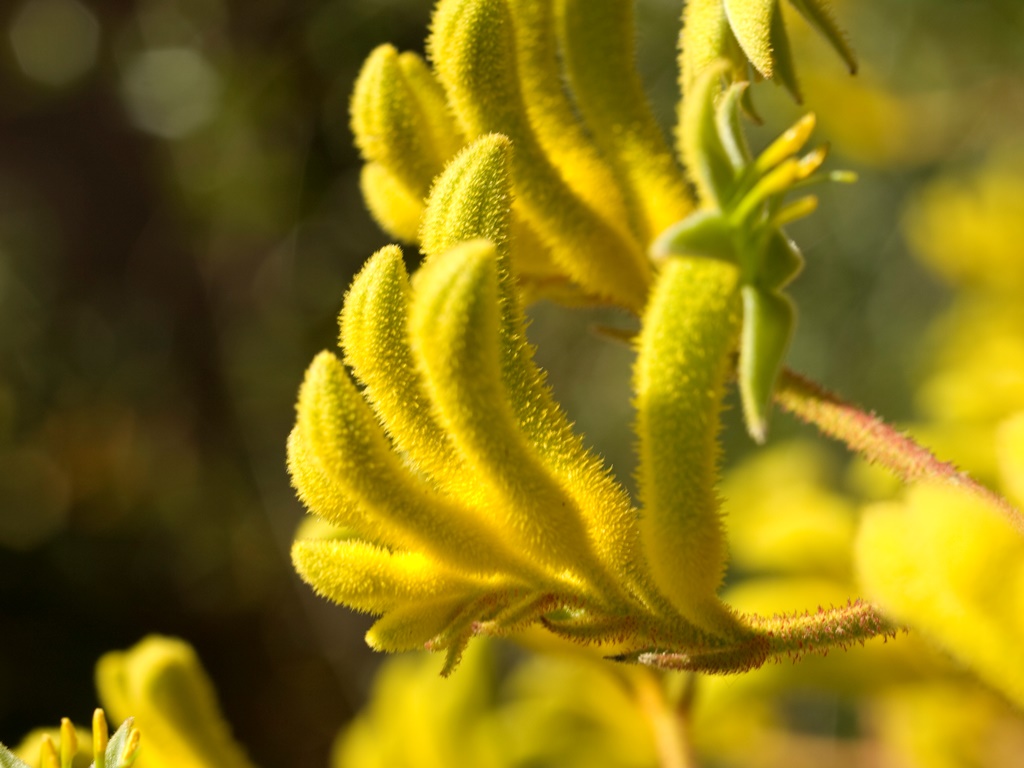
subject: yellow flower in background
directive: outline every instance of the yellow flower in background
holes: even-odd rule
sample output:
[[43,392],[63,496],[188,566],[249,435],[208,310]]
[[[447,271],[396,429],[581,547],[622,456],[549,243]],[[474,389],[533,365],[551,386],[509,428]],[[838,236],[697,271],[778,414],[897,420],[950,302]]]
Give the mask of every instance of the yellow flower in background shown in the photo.
[[1020,256],[1019,244],[1024,238],[1024,218],[1021,214],[1020,202],[1024,194],[1024,147],[1010,145],[993,150],[981,165],[968,172],[951,172],[928,183],[913,200],[905,215],[904,226],[912,251],[932,269],[953,285],[972,291],[982,291],[992,299],[1003,297],[1018,306],[1021,293],[1024,289],[1024,261]]
[[609,670],[599,661],[564,654],[538,655],[512,662],[501,660],[502,646],[484,640],[468,649],[458,675],[448,679],[440,678],[437,658],[421,652],[387,660],[376,677],[368,706],[338,736],[330,763],[336,768],[511,768],[522,766],[640,768],[657,764],[659,730],[672,725],[661,720],[672,715],[651,671],[632,667]]
[[252,768],[252,764],[234,739],[220,709],[215,690],[193,648],[183,640],[153,635],[145,638],[129,650],[108,653],[99,660],[96,669],[96,683],[99,697],[114,720],[132,717],[146,739],[136,764],[136,768]]

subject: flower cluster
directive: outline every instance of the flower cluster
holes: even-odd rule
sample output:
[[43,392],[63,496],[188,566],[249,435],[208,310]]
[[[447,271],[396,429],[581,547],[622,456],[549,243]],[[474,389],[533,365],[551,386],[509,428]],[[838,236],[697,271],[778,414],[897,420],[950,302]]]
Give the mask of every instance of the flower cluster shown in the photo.
[[[824,152],[797,158],[813,123],[804,119],[755,159],[746,148],[738,121],[744,86],[720,87],[728,65],[711,65],[696,80],[680,117],[679,148],[701,198],[698,210],[652,117],[631,62],[627,2],[537,4],[504,0],[443,0],[436,9],[429,46],[433,67],[383,46],[369,58],[353,97],[353,126],[366,163],[363,180],[368,201],[382,223],[420,246],[426,261],[410,280],[397,245],[379,250],[354,280],[341,315],[342,360],[327,352],[316,358],[300,391],[297,422],[288,443],[293,484],[309,510],[336,527],[326,536],[299,539],[292,550],[296,568],[319,592],[345,605],[382,616],[367,635],[371,646],[392,651],[426,647],[447,651],[449,672],[472,635],[506,635],[538,621],[565,638],[617,647],[622,658],[723,672],[748,668],[800,641],[797,625],[738,616],[717,598],[727,558],[716,491],[720,408],[739,351],[739,372],[750,432],[763,440],[767,407],[793,322],[789,303],[778,293],[803,263],[780,227],[813,209],[812,197],[784,205],[786,193],[815,180]],[[640,508],[575,434],[548,391],[527,342],[521,304],[524,295],[616,304],[641,316],[634,375]],[[832,618],[864,635],[884,631],[883,622],[863,623],[862,608],[850,605]],[[465,146],[445,164],[449,151],[464,140]]]

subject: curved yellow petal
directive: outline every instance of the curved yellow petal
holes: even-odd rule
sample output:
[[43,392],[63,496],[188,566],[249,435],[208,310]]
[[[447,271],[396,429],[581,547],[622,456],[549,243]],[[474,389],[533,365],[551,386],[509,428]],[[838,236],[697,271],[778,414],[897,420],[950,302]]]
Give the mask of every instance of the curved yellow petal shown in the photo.
[[683,615],[708,631],[727,635],[735,629],[735,622],[715,596],[724,574],[726,550],[715,484],[718,472],[720,414],[726,379],[739,332],[740,313],[737,268],[720,260],[682,257],[667,259],[644,318],[634,373],[639,458],[638,481],[642,504],[641,536],[655,582]]
[[498,131],[507,135],[517,146],[511,169],[516,195],[527,219],[551,248],[553,258],[564,273],[592,294],[639,312],[645,302],[651,271],[645,255],[576,196],[550,162],[531,128],[519,84],[516,60],[516,45],[510,13],[505,0],[441,0],[435,12],[429,48],[434,65],[459,121],[469,137]]
[[420,553],[392,552],[362,541],[352,540],[323,539],[319,540],[296,540],[291,551],[293,563],[300,576],[320,595],[359,611],[380,615],[402,605],[427,602],[443,597],[466,597],[482,591],[487,586],[487,581],[454,572]]
[[774,18],[779,15],[778,0],[722,0],[726,16],[733,32],[748,59],[763,77],[769,78],[773,77],[775,66],[771,35],[771,30]]
[[434,73],[423,59],[416,53],[407,51],[399,54],[398,63],[408,85],[410,92],[415,99],[420,110],[433,147],[432,157],[436,162],[436,173],[440,172],[449,159],[455,155],[466,143],[463,135],[454,120],[447,103],[447,98],[443,88]]
[[465,598],[460,595],[453,597],[444,597],[430,601],[418,602],[400,606],[388,612],[374,623],[365,636],[367,644],[375,650],[386,652],[399,652],[420,650],[446,630],[459,615],[464,606]]
[[420,551],[467,571],[483,571],[520,562],[519,558],[508,551],[498,533],[473,511],[439,495],[410,473],[392,450],[372,412],[351,381],[340,360],[326,351],[317,356],[308,370],[299,395],[297,427],[311,455],[325,474],[371,515],[376,516],[386,533],[387,541],[409,550]]
[[461,242],[478,237],[495,242],[499,284],[501,373],[508,400],[523,435],[581,510],[592,542],[603,561],[629,581],[632,573],[643,573],[635,524],[636,516],[627,493],[610,475],[597,458],[585,450],[545,385],[543,375],[532,360],[533,352],[525,336],[525,323],[513,280],[504,257],[508,241],[510,188],[509,169],[511,148],[506,137],[494,135],[479,138],[459,155],[435,184],[424,220],[423,248],[432,257]]
[[[530,123],[543,150],[577,196],[598,213],[610,225],[623,229],[628,221],[635,223],[636,217],[629,212],[619,181],[582,121],[578,109],[566,89],[556,37],[554,7],[553,3],[531,0],[509,0],[516,38],[520,84]],[[642,241],[635,230],[630,234],[627,228],[623,234],[634,238],[639,248]]]
[[568,83],[594,141],[613,165],[631,208],[639,214],[642,227],[640,239],[645,246],[666,228],[681,220],[693,210],[693,203],[669,145],[650,108],[635,62],[633,3],[620,0],[559,0],[556,4],[559,35]]
[[507,253],[510,235],[512,197],[510,173],[512,151],[510,139],[501,134],[488,134],[478,138],[457,155],[433,185],[422,222],[421,241],[422,250],[429,257],[442,254],[459,243],[480,238],[488,240],[503,252]]
[[694,83],[707,67],[717,61],[724,59],[729,63],[728,70],[731,81],[735,82],[746,79],[747,65],[746,58],[730,26],[722,0],[688,0],[684,8],[682,29],[680,33],[679,60],[680,89],[685,99],[689,97]]
[[315,455],[306,444],[300,429],[294,428],[289,436],[287,445],[288,468],[296,493],[308,511],[331,524],[358,532],[360,537],[371,541],[382,542],[392,541],[387,528],[376,516],[367,514],[367,509],[352,497],[339,482],[328,475]]
[[406,78],[396,49],[390,45],[381,45],[373,51],[364,63],[355,85],[351,102],[351,124],[358,148],[366,161],[379,163],[413,195],[425,198],[432,181],[447,158],[438,155],[428,122],[422,113],[418,99]]
[[499,279],[494,245],[483,239],[462,244],[442,256],[433,258],[418,272],[410,317],[410,332],[414,353],[427,381],[440,418],[459,447],[467,465],[489,489],[493,513],[501,516],[501,526],[514,533],[523,550],[557,573],[570,569],[591,582],[603,582],[575,503],[560,488],[524,438],[508,402],[502,378],[499,344]]
[[340,339],[346,362],[364,387],[363,396],[370,403],[394,444],[418,470],[426,474],[444,490],[468,502],[475,500],[474,487],[463,471],[463,462],[447,434],[437,422],[421,375],[417,370],[408,342],[408,310],[410,287],[400,248],[387,246],[373,255],[356,277],[347,294],[340,317]]

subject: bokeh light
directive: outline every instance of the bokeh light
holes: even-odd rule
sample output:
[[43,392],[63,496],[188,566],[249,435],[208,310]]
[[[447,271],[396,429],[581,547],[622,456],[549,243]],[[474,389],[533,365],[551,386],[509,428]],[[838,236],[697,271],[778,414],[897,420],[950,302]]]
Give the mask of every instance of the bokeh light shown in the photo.
[[94,65],[97,58],[101,32],[98,20],[86,6],[76,0],[27,0],[15,14],[10,24],[9,39],[19,65],[26,76],[44,85],[56,87],[68,85],[86,74]]

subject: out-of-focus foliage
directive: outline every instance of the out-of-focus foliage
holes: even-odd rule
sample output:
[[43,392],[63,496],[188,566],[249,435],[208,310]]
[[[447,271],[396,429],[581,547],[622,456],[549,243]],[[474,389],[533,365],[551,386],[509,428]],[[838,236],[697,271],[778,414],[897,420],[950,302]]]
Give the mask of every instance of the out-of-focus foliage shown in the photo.
[[[441,679],[439,659],[421,653],[389,660],[375,680],[369,705],[336,742],[332,765],[336,768],[445,768],[449,766],[479,766],[483,768],[605,766],[612,768],[642,768],[658,762],[653,716],[667,709],[654,673],[648,670],[622,667],[609,672],[599,660],[565,654],[539,655],[523,660],[504,674],[499,664],[502,649],[483,641],[468,649],[458,673],[448,680]],[[405,738],[396,738],[396,723],[404,723]]]

